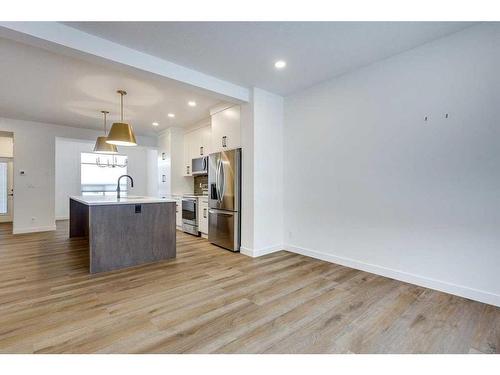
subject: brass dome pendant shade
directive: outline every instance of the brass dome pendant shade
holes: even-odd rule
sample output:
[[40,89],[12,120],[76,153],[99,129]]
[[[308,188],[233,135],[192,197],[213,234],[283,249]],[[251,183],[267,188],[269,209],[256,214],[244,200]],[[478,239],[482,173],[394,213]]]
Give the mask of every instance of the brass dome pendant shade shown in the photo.
[[127,94],[124,90],[118,90],[117,92],[121,97],[121,122],[113,123],[112,127],[108,135],[106,142],[109,144],[121,146],[136,146],[137,144],[135,136],[132,127],[128,124],[123,122],[123,96]]
[[118,153],[117,147],[115,145],[107,143],[107,138],[106,117],[109,112],[107,111],[101,111],[102,114],[103,112],[104,118],[104,136],[99,136],[96,141],[96,143],[94,149],[94,153],[99,153],[114,154]]

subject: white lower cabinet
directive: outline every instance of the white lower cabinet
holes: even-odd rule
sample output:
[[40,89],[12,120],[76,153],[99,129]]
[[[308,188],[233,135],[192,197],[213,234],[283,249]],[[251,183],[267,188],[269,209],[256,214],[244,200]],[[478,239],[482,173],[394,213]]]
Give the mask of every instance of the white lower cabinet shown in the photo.
[[182,199],[180,198],[176,198],[176,226],[178,227],[182,227]]
[[208,198],[199,198],[198,210],[198,214],[199,222],[198,220],[199,227],[199,231],[203,234],[208,235]]

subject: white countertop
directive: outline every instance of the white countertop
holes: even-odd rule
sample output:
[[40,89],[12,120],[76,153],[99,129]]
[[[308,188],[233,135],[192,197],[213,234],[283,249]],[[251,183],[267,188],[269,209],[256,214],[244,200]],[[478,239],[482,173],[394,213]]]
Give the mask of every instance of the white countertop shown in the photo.
[[158,203],[162,203],[175,202],[175,199],[169,199],[153,197],[141,196],[126,196],[119,199],[115,196],[71,196],[69,198],[84,204],[92,206],[95,205],[107,205],[130,204],[139,204]]

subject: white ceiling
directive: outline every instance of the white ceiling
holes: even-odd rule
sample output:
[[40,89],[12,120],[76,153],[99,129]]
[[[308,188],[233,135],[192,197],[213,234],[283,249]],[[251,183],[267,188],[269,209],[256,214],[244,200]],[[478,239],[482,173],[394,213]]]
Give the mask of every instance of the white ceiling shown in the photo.
[[[465,22],[69,22],[65,24],[123,45],[247,87],[256,86],[284,96],[317,83],[463,29],[474,24]],[[288,64],[287,68],[277,72],[272,64],[278,59],[285,59]]]
[[[124,89],[129,93],[124,98],[125,120],[130,123],[138,134],[153,135],[169,126],[189,126],[209,116],[209,108],[219,104],[220,100],[175,81],[138,72],[135,74],[129,70],[114,68],[59,54],[43,49],[0,38],[0,70],[1,74],[0,97],[0,116],[77,127],[102,129],[102,115],[99,110],[110,110],[108,126],[114,121],[119,119],[119,95],[115,93],[117,89]],[[188,100],[195,100],[198,105],[194,108],[187,105]],[[170,111],[177,116],[173,120],[166,116]],[[159,122],[159,127],[152,127],[152,121]]]

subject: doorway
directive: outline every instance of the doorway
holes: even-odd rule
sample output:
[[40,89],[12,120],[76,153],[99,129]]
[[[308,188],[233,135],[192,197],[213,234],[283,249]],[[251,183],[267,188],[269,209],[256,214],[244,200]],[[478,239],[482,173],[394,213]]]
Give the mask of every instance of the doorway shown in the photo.
[[0,158],[0,222],[12,222],[13,218],[13,161],[9,158]]
[[14,195],[13,182],[13,134],[8,132],[0,132],[0,223],[11,222],[13,221],[13,193]]

